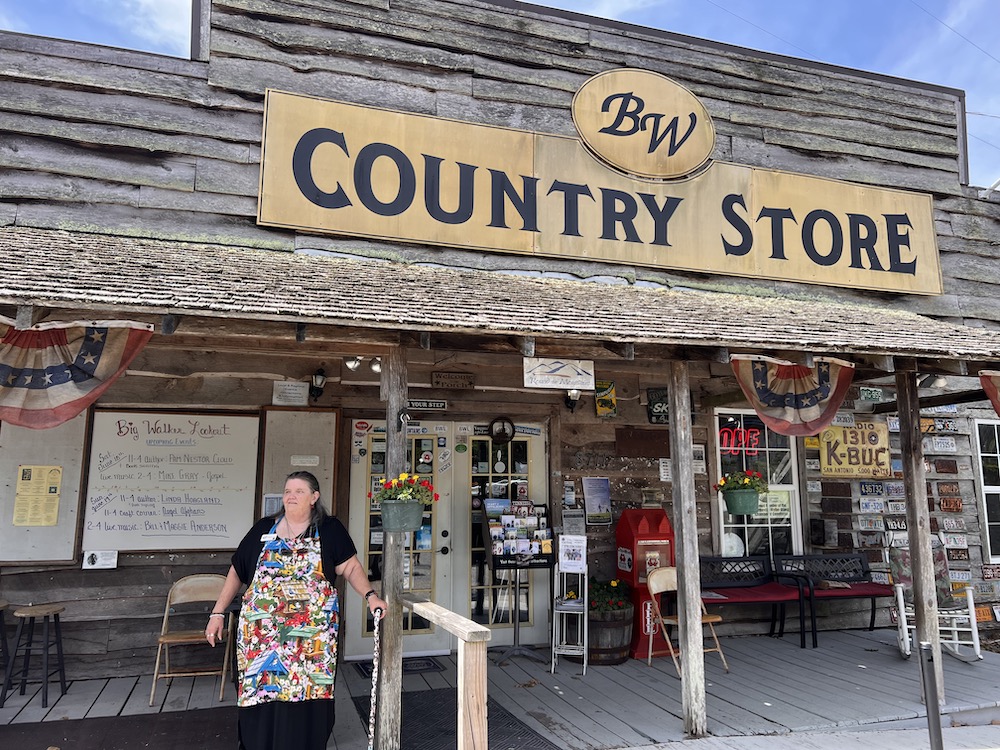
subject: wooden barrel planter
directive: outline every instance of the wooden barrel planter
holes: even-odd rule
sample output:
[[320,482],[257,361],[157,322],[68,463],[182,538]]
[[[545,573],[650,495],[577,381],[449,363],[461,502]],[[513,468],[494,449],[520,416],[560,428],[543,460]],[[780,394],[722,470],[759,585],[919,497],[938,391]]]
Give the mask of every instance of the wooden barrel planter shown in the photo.
[[624,663],[629,657],[632,634],[634,608],[631,604],[623,609],[604,612],[591,611],[588,615],[589,636],[588,641],[588,660],[590,665],[614,665]]

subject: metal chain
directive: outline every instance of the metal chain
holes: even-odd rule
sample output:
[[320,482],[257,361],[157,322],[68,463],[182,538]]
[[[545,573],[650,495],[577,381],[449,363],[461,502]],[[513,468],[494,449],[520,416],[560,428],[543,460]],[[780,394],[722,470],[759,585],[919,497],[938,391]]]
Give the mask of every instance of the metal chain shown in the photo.
[[370,702],[370,712],[368,730],[369,739],[368,750],[374,750],[376,714],[377,704],[377,689],[379,677],[380,647],[380,622],[383,616],[383,608],[376,608],[373,614],[374,619],[373,642],[372,683]]

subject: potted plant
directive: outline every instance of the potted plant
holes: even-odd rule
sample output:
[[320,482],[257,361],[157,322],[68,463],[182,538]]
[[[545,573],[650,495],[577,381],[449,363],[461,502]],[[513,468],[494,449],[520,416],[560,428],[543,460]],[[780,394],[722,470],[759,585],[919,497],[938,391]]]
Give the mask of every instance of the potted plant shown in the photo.
[[621,664],[627,660],[631,641],[633,625],[633,609],[630,586],[624,581],[616,578],[609,581],[598,581],[592,578],[588,583],[588,659],[590,664],[603,665]]
[[382,528],[386,531],[415,531],[421,527],[424,509],[439,499],[429,479],[403,472],[397,478],[387,479],[375,493],[369,492],[368,498],[380,507],[382,516]]
[[754,470],[749,469],[725,473],[714,486],[715,490],[722,493],[728,512],[735,515],[749,515],[758,511],[760,494],[768,491],[768,483],[761,473]]

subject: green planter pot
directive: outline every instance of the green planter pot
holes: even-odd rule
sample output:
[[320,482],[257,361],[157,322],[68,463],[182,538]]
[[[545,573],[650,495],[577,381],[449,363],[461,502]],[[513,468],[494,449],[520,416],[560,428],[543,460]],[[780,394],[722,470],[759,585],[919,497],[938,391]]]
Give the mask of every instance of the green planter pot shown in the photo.
[[735,515],[751,515],[757,513],[759,506],[759,494],[755,489],[742,488],[725,491],[722,493],[728,513]]
[[422,523],[424,508],[423,502],[402,502],[387,500],[381,503],[382,527],[384,531],[397,532],[417,531]]

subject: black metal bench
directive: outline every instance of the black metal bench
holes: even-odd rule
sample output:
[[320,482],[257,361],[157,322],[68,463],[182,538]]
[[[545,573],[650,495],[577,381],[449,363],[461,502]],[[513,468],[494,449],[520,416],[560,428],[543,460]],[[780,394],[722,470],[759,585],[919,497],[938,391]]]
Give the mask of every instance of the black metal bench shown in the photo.
[[750,556],[746,557],[700,557],[702,600],[707,605],[753,604],[760,605],[771,604],[771,618],[769,635],[774,636],[777,622],[780,616],[779,638],[784,634],[786,606],[789,602],[797,602],[799,607],[800,647],[805,649],[805,626],[803,602],[805,597],[805,581],[799,577],[786,577],[787,583],[780,581],[773,571],[770,559],[766,556]]
[[871,600],[871,610],[869,630],[874,630],[876,614],[876,599],[880,597],[894,597],[893,586],[872,582],[867,558],[860,554],[839,553],[826,555],[775,555],[774,560],[775,575],[798,577],[802,582],[809,601],[813,647],[817,647],[816,601],[856,598],[867,598]]

